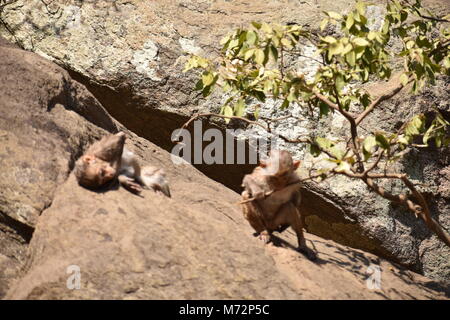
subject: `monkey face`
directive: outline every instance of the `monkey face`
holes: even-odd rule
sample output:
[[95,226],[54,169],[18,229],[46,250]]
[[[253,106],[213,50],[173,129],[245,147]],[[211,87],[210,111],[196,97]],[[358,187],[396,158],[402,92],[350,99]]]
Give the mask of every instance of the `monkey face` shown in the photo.
[[105,184],[113,179],[116,175],[116,171],[109,163],[91,155],[86,155],[82,157],[82,161],[84,166],[83,175],[79,180],[80,184],[86,187],[93,188],[97,188]]
[[288,184],[291,179],[293,173],[298,167],[301,161],[293,161],[293,160],[289,152],[284,150],[272,150],[268,159],[260,162],[260,166],[264,169],[265,174],[268,178],[269,183],[276,189],[282,189]]

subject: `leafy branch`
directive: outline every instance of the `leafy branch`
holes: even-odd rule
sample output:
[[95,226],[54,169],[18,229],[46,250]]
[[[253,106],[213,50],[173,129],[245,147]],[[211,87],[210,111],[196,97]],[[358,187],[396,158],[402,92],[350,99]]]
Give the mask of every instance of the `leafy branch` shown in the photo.
[[[432,143],[437,147],[447,147],[450,143],[450,124],[437,109],[431,115],[417,114],[405,121],[397,132],[385,132],[374,127],[364,136],[359,133],[362,123],[384,102],[409,89],[413,94],[418,93],[426,84],[434,85],[437,74],[450,75],[450,30],[447,17],[436,17],[422,7],[420,0],[388,0],[381,26],[377,29],[369,23],[366,13],[367,3],[357,2],[354,9],[346,14],[327,12],[317,33],[297,25],[282,25],[253,22],[249,29],[238,29],[220,41],[222,49],[218,58],[213,61],[197,56],[191,56],[185,67],[185,72],[194,69],[201,71],[196,87],[206,98],[218,87],[229,97],[223,105],[219,114],[210,113],[195,115],[186,125],[201,116],[217,116],[225,119],[227,124],[232,118],[258,126],[275,135],[270,126],[271,119],[259,118],[258,108],[254,108],[253,120],[247,119],[249,105],[264,103],[269,99],[280,101],[282,110],[294,105],[313,110],[322,118],[335,113],[341,114],[350,126],[345,147],[329,138],[312,136],[292,139],[279,135],[284,141],[291,143],[306,143],[315,158],[322,154],[334,167],[317,169],[317,176],[323,179],[336,175],[342,175],[363,181],[371,191],[391,201],[404,205],[419,218],[445,243],[450,247],[450,236],[432,217],[426,200],[406,174],[393,172],[390,168],[416,146],[427,147]],[[314,74],[306,74],[287,64],[287,57],[305,57],[302,47],[313,44],[316,49],[316,56],[307,58],[316,63]],[[379,186],[376,181],[385,179],[400,180],[406,188],[404,193],[394,194]],[[388,80],[393,84],[380,94],[375,95],[365,89],[364,83],[375,80]],[[403,68],[400,72],[391,68],[393,56],[403,61]],[[323,32],[328,25],[335,25],[340,35],[331,36]],[[401,44],[400,52],[395,52],[388,44],[393,37]],[[284,121],[289,117],[273,120]]]

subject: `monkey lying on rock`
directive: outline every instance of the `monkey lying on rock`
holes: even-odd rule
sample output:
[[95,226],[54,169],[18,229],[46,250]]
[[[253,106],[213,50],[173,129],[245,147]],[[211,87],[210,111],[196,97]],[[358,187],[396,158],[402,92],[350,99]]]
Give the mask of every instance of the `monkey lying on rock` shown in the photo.
[[298,176],[295,172],[301,161],[294,161],[288,151],[272,150],[267,161],[261,161],[251,174],[245,175],[242,186],[245,188],[241,195],[243,200],[241,202],[244,215],[256,232],[266,243],[270,241],[272,233],[275,231],[281,232],[290,226],[294,229],[298,240],[298,250],[303,253],[312,261],[316,258],[315,252],[308,248],[303,233],[303,225],[302,218],[298,209],[301,200],[300,189],[300,180]]
[[121,185],[131,192],[137,194],[141,193],[143,188],[150,188],[158,193],[162,193],[168,197],[171,197],[169,186],[165,176],[164,170],[149,166],[141,168],[135,155],[124,147],[126,137],[124,132],[120,132],[106,136],[91,145],[84,154],[77,161],[75,165],[74,172],[78,182],[82,186],[91,189],[96,189],[103,186],[117,178]]

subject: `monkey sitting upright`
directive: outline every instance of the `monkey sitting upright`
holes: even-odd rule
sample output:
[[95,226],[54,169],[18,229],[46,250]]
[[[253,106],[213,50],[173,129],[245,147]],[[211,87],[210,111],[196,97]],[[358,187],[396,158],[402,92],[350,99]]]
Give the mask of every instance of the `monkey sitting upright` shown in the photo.
[[143,187],[147,188],[151,188],[156,192],[165,194],[167,197],[171,197],[169,186],[166,179],[164,170],[149,166],[143,167],[142,171],[135,155],[124,147],[126,137],[124,132],[120,132],[106,136],[91,145],[85,153],[77,161],[75,165],[74,172],[78,182],[81,186],[92,189],[96,189],[117,178],[121,185],[131,192],[138,194],[142,191]]
[[242,203],[243,213],[245,217],[256,232],[266,243],[271,240],[271,236],[274,231],[282,231],[291,226],[294,230],[297,236],[298,244],[298,250],[306,255],[310,260],[314,260],[316,257],[315,253],[307,247],[303,232],[303,224],[301,215],[298,209],[301,200],[300,189],[300,181],[298,176],[295,172],[301,161],[294,161],[288,151],[272,150],[267,161],[261,161],[251,174],[245,175],[242,186],[245,188],[241,195],[243,199]]

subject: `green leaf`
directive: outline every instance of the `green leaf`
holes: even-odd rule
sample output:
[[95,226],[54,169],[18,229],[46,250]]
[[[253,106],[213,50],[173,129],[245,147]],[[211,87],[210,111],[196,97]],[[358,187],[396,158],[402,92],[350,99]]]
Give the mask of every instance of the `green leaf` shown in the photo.
[[247,61],[254,55],[256,49],[249,49],[245,52],[244,56],[244,60]]
[[332,44],[331,43],[328,53],[328,55],[331,59],[331,56],[340,54],[344,51],[344,47],[342,43],[343,42],[336,42]]
[[212,87],[214,86],[205,86],[202,91],[203,98],[204,97],[206,97],[210,95],[212,91]]
[[243,99],[241,97],[237,102],[234,107],[234,115],[240,117],[244,114],[245,108],[245,104]]
[[275,61],[279,60],[278,59],[278,52],[277,48],[273,45],[270,45],[270,52]]
[[202,79],[199,79],[196,84],[195,86],[195,90],[203,90],[204,87]]
[[290,40],[286,38],[282,38],[281,40],[281,44],[286,47],[288,48],[292,48],[292,44]]
[[339,93],[342,92],[343,88],[344,88],[346,83],[345,82],[343,75],[339,74],[338,76],[337,74],[336,81],[336,88]]
[[255,44],[257,40],[257,36],[256,32],[252,31],[248,31],[246,37],[246,41],[249,45],[253,45]]
[[239,39],[234,39],[230,41],[228,45],[228,48],[231,49],[232,49],[238,46],[239,44]]
[[435,127],[434,123],[433,125],[430,126],[426,132],[423,137],[423,143],[426,145],[428,145],[428,141],[430,138],[432,134]]
[[241,45],[245,42],[243,41],[246,41],[247,33],[249,32],[245,31],[241,31],[241,32],[239,36],[239,45]]
[[342,172],[351,171],[351,166],[348,162],[344,161],[340,161],[340,163],[339,164],[335,170],[337,172]]
[[353,50],[353,46],[349,43],[347,43],[344,47],[344,48],[341,54],[344,55],[345,55]]
[[264,52],[262,49],[255,49],[255,62],[262,65],[264,61],[265,57]]
[[259,117],[260,108],[256,108],[254,112],[254,115],[255,119],[258,119]]
[[336,146],[334,146],[330,148],[329,152],[335,157],[340,160],[342,159],[345,153],[342,149]]
[[321,101],[319,102],[320,116],[321,118],[323,115],[327,116],[330,110],[329,106],[325,103]]
[[346,28],[349,29],[353,26],[355,21],[352,13],[349,13],[346,20]]
[[298,98],[296,93],[295,90],[290,90],[288,97],[285,99],[288,100],[290,102],[296,101]]
[[399,135],[397,141],[401,144],[407,145],[411,142],[408,138],[403,135]]
[[408,15],[408,13],[404,10],[403,9],[400,13],[400,21],[403,22],[407,19]]
[[405,134],[408,136],[412,136],[419,135],[423,129],[425,122],[425,118],[423,114],[419,114],[419,115],[414,116],[412,120],[408,123],[405,129]]
[[373,148],[377,145],[377,142],[375,137],[373,136],[369,136],[364,140],[363,145],[364,150],[371,153]]
[[352,43],[353,43],[357,46],[364,47],[369,45],[370,43],[366,40],[362,38],[358,37],[357,37],[353,39],[352,38]]
[[336,42],[337,41],[336,38],[335,38],[331,36],[327,36],[323,38],[322,37],[322,41],[327,42],[325,43],[329,43],[331,44]]
[[318,157],[321,153],[321,151],[319,147],[315,144],[310,144],[309,146],[309,150],[312,156],[314,157]]
[[261,30],[265,32],[267,34],[273,33],[272,32],[272,28],[266,23],[262,23],[261,28]]
[[400,81],[404,87],[407,84],[409,79],[408,80],[408,75],[405,73],[403,73],[400,77]]
[[[227,105],[223,107],[222,111],[223,115],[228,116],[233,116],[233,109],[228,105]],[[230,119],[224,118],[226,119],[224,119],[227,124],[229,123]]]
[[354,67],[356,64],[356,55],[354,51],[349,51],[351,52],[348,52],[345,56],[347,63],[352,67]]
[[390,145],[388,141],[385,136],[381,133],[376,133],[375,137],[377,145],[384,149],[389,149],[390,147]]
[[364,15],[365,13],[366,4],[364,2],[358,1],[356,5],[356,8],[358,12],[360,15]]
[[371,101],[370,95],[366,93],[364,93],[360,99],[360,101],[362,104],[364,108],[364,109],[368,107]]
[[443,142],[442,136],[436,136],[435,139],[435,143],[437,148],[440,148],[442,146],[442,142]]
[[261,23],[259,23],[254,21],[250,23],[258,30],[261,28]]
[[208,67],[209,63],[207,59],[201,57],[197,57],[197,62],[199,67],[204,68],[204,69]]
[[360,59],[361,58],[365,51],[365,47],[356,47],[354,50],[354,51],[356,55],[356,59]]
[[210,72],[204,72],[202,76],[202,81],[205,87],[210,85],[213,84],[215,76]]
[[339,14],[339,13],[331,11],[330,11],[326,13],[328,14],[328,16],[333,19],[336,20],[340,20],[342,19],[342,15]]
[[331,147],[334,146],[334,143],[331,141],[325,138],[321,137],[317,137],[315,140],[315,141],[320,148],[324,150],[330,150]]
[[266,94],[265,96],[264,92],[257,90],[255,90],[251,92],[254,97],[258,99],[257,100],[261,102],[265,102],[266,98]]
[[320,26],[320,30],[323,31],[326,27],[329,21],[330,20],[326,18],[322,20]]
[[371,41],[375,39],[376,39],[378,33],[373,31],[370,31],[367,36],[367,38]]
[[384,34],[388,34],[390,30],[390,21],[387,19],[385,19],[383,26],[381,30],[382,33]]
[[222,45],[224,45],[230,40],[231,36],[229,35],[228,35],[224,37],[220,40],[220,45],[224,46]]
[[280,107],[281,110],[283,110],[287,108],[288,107],[290,103],[288,99],[285,99]]

